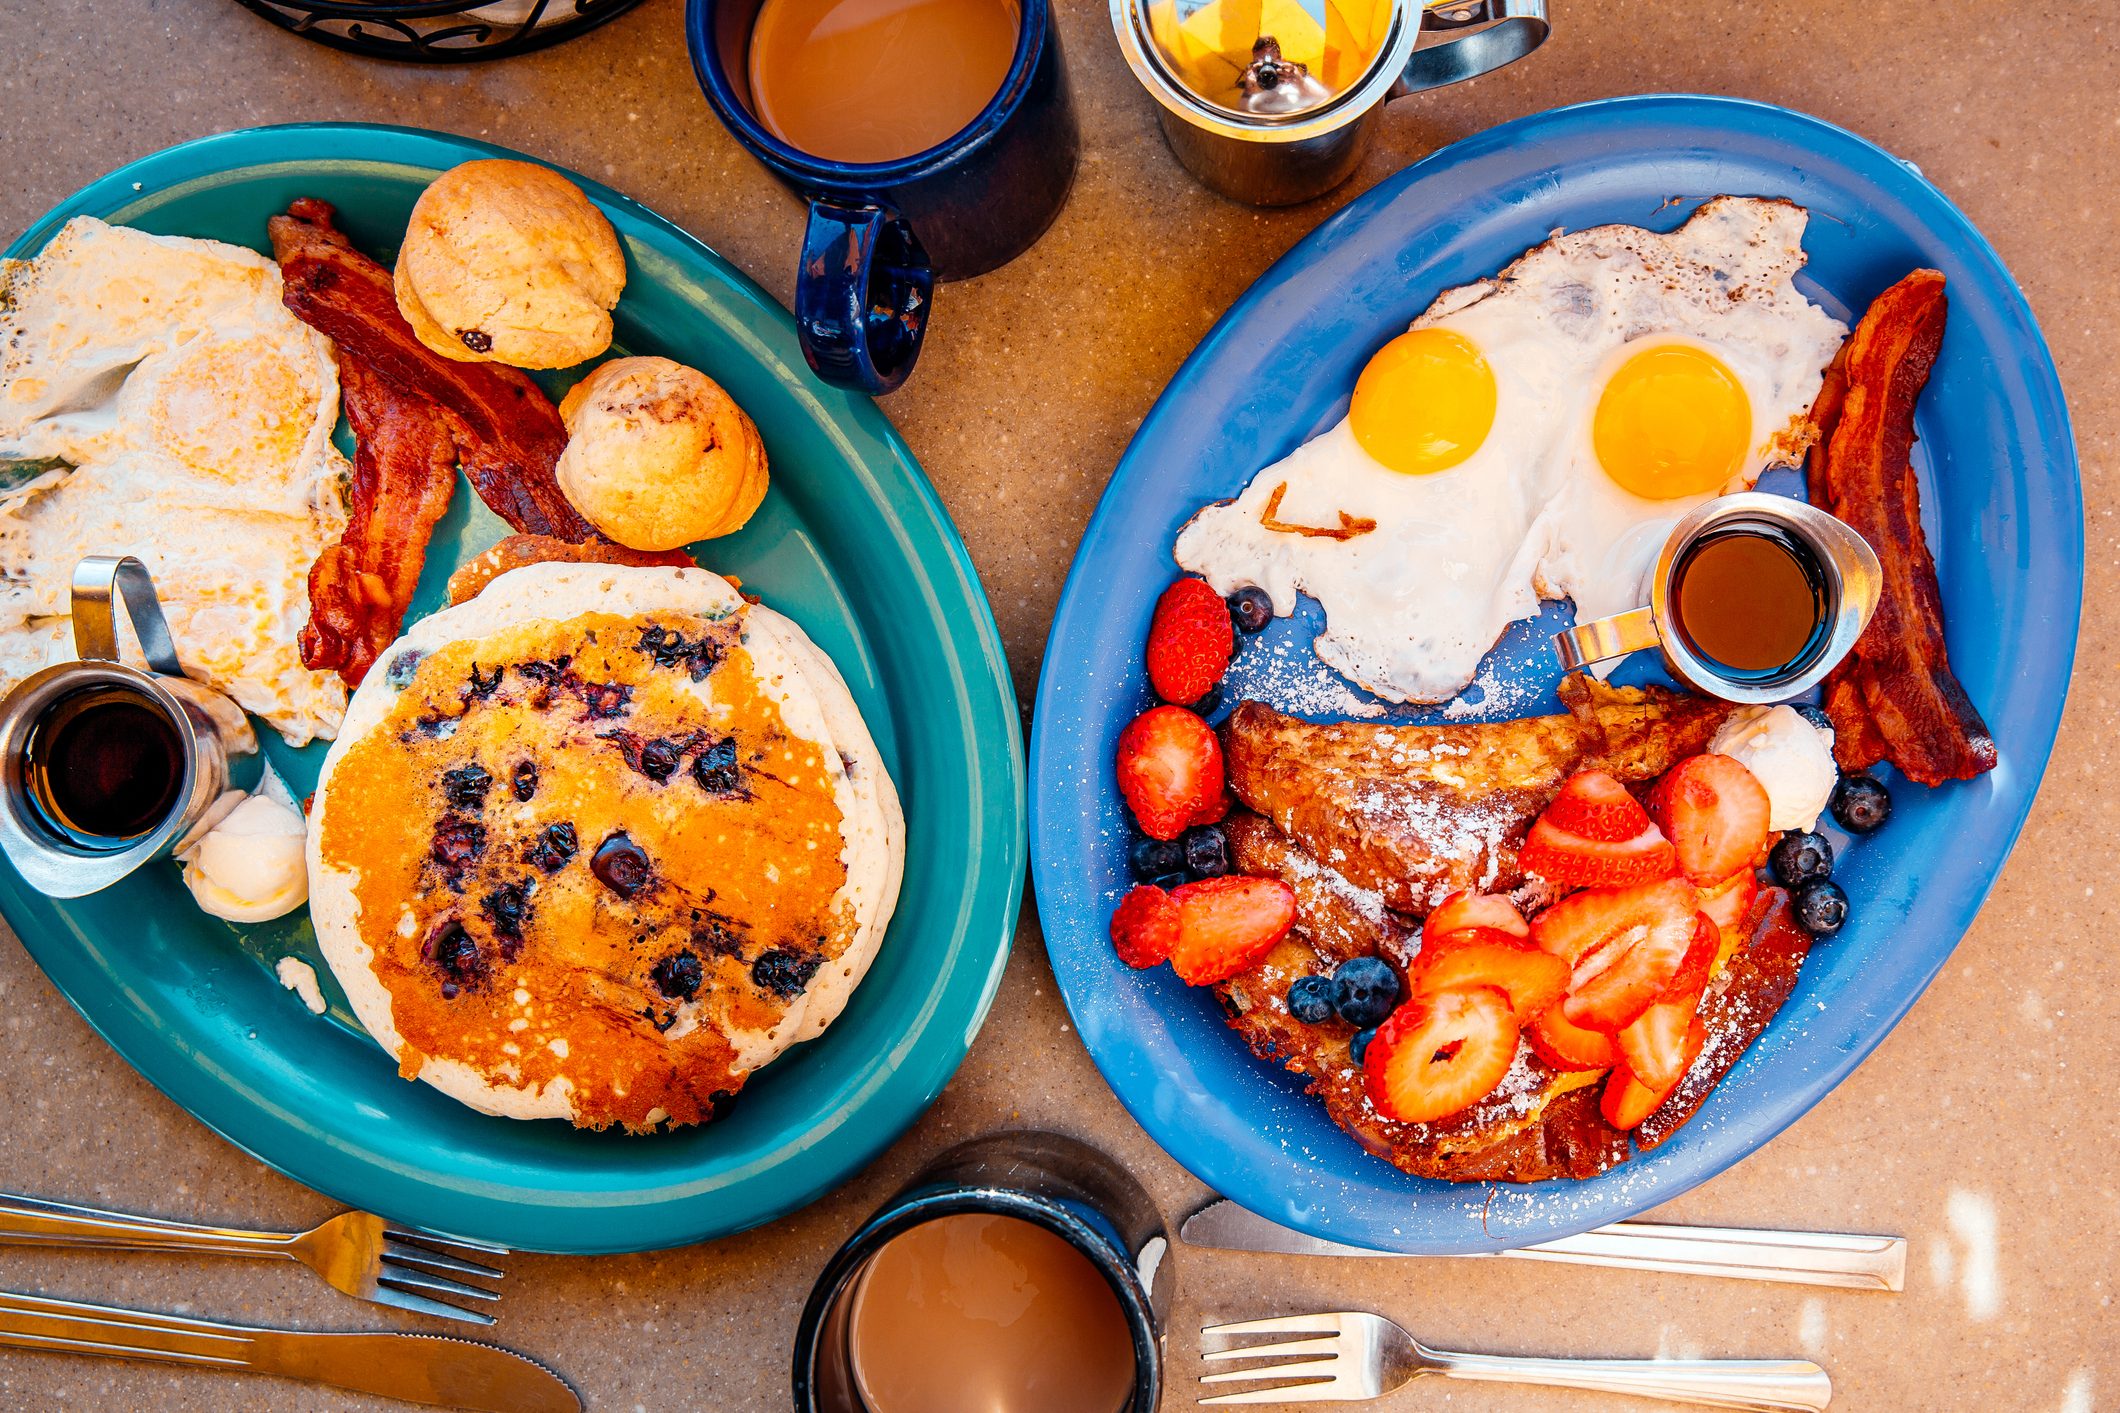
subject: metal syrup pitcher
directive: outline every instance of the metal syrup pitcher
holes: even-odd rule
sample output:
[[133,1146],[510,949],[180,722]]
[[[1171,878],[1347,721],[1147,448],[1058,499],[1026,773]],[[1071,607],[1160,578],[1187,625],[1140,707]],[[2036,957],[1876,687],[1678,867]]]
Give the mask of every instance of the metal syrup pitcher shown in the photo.
[[[256,751],[257,740],[241,710],[226,697],[184,677],[149,571],[132,556],[91,556],[75,566],[70,605],[77,660],[45,667],[0,699],[0,850],[28,884],[48,896],[70,898],[97,892],[180,846],[228,790],[230,756]],[[121,663],[115,610],[121,598],[148,671]]]

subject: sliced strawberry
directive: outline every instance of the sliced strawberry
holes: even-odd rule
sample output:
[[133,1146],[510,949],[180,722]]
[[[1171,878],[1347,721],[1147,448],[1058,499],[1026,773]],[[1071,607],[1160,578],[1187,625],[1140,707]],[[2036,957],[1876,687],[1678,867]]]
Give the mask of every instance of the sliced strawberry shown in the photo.
[[1199,716],[1179,706],[1157,706],[1137,717],[1120,735],[1117,751],[1117,775],[1121,793],[1145,833],[1158,840],[1175,840],[1190,826],[1217,822],[1226,814],[1229,806],[1221,748],[1215,733]]
[[1517,1051],[1519,1028],[1507,994],[1495,987],[1480,986],[1412,997],[1381,1025],[1368,1048],[1363,1063],[1366,1090],[1373,1106],[1387,1118],[1414,1123],[1430,1122],[1461,1111],[1493,1092],[1510,1069]]
[[1720,928],[1727,930],[1740,928],[1759,890],[1759,881],[1753,868],[1744,868],[1719,885],[1703,891],[1699,909]]
[[1687,996],[1697,998],[1706,988],[1715,960],[1721,949],[1722,933],[1715,923],[1704,913],[1696,913],[1694,936],[1669,984],[1660,999],[1665,1000]]
[[[1613,1071],[1602,1094],[1600,1108],[1607,1122],[1617,1129],[1628,1131],[1638,1126],[1660,1107],[1676,1083],[1660,1088],[1650,1086],[1623,1065]],[[1687,1031],[1683,1062],[1678,1069],[1681,1076],[1690,1067],[1706,1040],[1705,1026],[1696,1017]]]
[[1497,929],[1521,938],[1529,936],[1529,926],[1516,906],[1506,897],[1474,893],[1469,890],[1461,890],[1448,896],[1425,919],[1422,931],[1424,943],[1446,933],[1469,927],[1481,927]]
[[1528,1031],[1528,1038],[1535,1052],[1550,1065],[1562,1070],[1599,1070],[1611,1068],[1620,1061],[1617,1044],[1613,1035],[1576,1026],[1566,1018],[1560,1005],[1554,1005],[1545,1011]]
[[1676,850],[1680,871],[1701,888],[1717,884],[1750,865],[1768,839],[1771,805],[1764,787],[1749,769],[1732,757],[1710,753],[1684,759],[1661,779],[1650,796],[1650,812]]
[[1185,706],[1203,699],[1222,677],[1233,654],[1234,628],[1226,601],[1201,579],[1189,578],[1177,581],[1162,593],[1154,611],[1146,649],[1146,664],[1152,688],[1166,701]]
[[1588,840],[1615,843],[1627,841],[1639,834],[1651,822],[1646,811],[1618,780],[1603,771],[1580,771],[1563,784],[1560,793],[1543,813],[1557,828]]
[[1169,952],[1174,971],[1188,984],[1203,985],[1224,980],[1258,963],[1285,935],[1295,919],[1295,893],[1279,879],[1229,875],[1184,884],[1170,893],[1178,911],[1178,935]]
[[1697,890],[1680,878],[1629,887],[1589,889],[1570,895],[1543,912],[1533,924],[1532,941],[1568,962],[1572,971],[1567,998],[1561,1003],[1568,1020],[1581,1027],[1617,1033],[1662,996],[1679,969],[1696,934]]
[[1615,1037],[1624,1065],[1643,1085],[1666,1092],[1682,1076],[1698,1049],[1689,1052],[1690,1034],[1697,1021],[1700,992],[1695,989],[1654,1004]]
[[1496,986],[1509,995],[1518,1024],[1528,1024],[1561,999],[1570,977],[1568,964],[1527,940],[1495,928],[1467,927],[1425,940],[1407,975],[1411,993],[1438,992],[1469,986]]
[[1624,886],[1666,876],[1676,871],[1675,855],[1668,841],[1620,783],[1602,772],[1589,771],[1572,776],[1532,826],[1517,859],[1521,868],[1563,888]]
[[1110,935],[1119,958],[1127,965],[1139,969],[1151,968],[1168,959],[1179,938],[1180,910],[1172,896],[1160,887],[1141,885],[1133,888],[1122,898],[1110,921]]

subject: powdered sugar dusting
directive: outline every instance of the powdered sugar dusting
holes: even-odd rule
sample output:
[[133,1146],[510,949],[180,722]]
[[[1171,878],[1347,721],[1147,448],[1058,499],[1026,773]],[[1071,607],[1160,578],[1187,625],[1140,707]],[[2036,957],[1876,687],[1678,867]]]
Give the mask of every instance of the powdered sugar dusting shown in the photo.
[[1268,702],[1287,712],[1314,719],[1338,717],[1372,719],[1386,715],[1386,706],[1360,693],[1316,658],[1307,645],[1298,645],[1278,636],[1270,641],[1265,636],[1252,640],[1232,663],[1221,687],[1226,700],[1253,699]]

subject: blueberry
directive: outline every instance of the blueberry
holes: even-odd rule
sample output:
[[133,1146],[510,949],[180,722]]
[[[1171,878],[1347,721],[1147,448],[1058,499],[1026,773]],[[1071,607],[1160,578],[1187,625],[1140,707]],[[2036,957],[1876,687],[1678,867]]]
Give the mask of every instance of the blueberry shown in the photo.
[[1367,1051],[1377,1032],[1375,1026],[1361,1031],[1351,1038],[1349,1044],[1349,1056],[1352,1063],[1357,1066],[1362,1066]]
[[1295,1019],[1306,1024],[1320,1024],[1335,1014],[1339,986],[1329,977],[1320,975],[1306,975],[1296,979],[1288,991],[1287,1004],[1290,1015]]
[[1776,878],[1785,886],[1794,888],[1810,880],[1830,878],[1833,864],[1833,852],[1830,841],[1816,832],[1790,831],[1774,846],[1769,857],[1770,866]]
[[444,796],[450,804],[462,809],[472,810],[481,809],[491,782],[491,775],[482,767],[474,763],[459,769],[445,771],[441,777]]
[[1842,776],[1832,797],[1830,810],[1835,820],[1851,833],[1861,835],[1869,834],[1883,825],[1889,818],[1892,806],[1888,789],[1868,772],[1854,772]]
[[1338,987],[1337,1010],[1342,1020],[1358,1027],[1375,1027],[1389,1016],[1396,1005],[1400,991],[1400,982],[1396,971],[1379,956],[1354,957],[1340,964],[1333,975]]
[[1138,882],[1151,883],[1171,874],[1182,874],[1186,866],[1186,852],[1179,842],[1142,838],[1133,844],[1128,854],[1129,870]]
[[703,981],[703,965],[699,957],[691,950],[681,950],[659,960],[651,971],[651,980],[664,995],[679,1000],[689,999],[697,992]]
[[1230,871],[1231,863],[1224,833],[1218,826],[1207,825],[1187,829],[1181,840],[1185,868],[1198,878],[1220,877]]
[[1265,591],[1255,586],[1247,586],[1228,596],[1227,602],[1235,627],[1246,633],[1256,633],[1264,629],[1274,616],[1271,599]]
[[1218,684],[1192,705],[1191,709],[1194,713],[1212,724],[1216,724],[1217,714],[1221,712],[1225,703],[1221,688]]
[[1824,731],[1834,730],[1830,716],[1820,707],[1813,703],[1794,704],[1794,709],[1815,728]]
[[1827,879],[1814,879],[1798,888],[1794,894],[1794,910],[1798,923],[1815,936],[1822,937],[1836,933],[1845,924],[1849,906],[1846,893],[1839,885]]
[[591,871],[596,878],[621,897],[630,898],[650,882],[652,868],[648,855],[621,830],[612,834],[598,847],[591,860]]

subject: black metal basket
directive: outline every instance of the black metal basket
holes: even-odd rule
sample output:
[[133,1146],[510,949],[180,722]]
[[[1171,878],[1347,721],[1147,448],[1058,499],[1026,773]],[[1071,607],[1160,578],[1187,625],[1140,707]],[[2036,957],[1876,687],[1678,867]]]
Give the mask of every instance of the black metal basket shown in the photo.
[[585,32],[632,8],[640,0],[237,0],[247,8],[289,30],[332,47],[372,57],[416,62],[453,63],[506,57],[542,48]]

